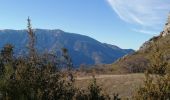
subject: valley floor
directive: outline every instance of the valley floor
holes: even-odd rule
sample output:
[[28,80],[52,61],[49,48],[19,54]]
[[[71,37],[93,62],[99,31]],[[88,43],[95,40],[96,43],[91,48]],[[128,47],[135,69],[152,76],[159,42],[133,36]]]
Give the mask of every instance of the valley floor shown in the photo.
[[[118,93],[120,97],[129,97],[133,95],[133,91],[135,90],[142,85],[144,78],[144,74],[127,74],[123,75],[96,75],[95,77],[97,81],[97,84],[101,86],[105,93],[109,94],[110,95],[115,94],[113,93]],[[88,84],[91,82],[92,78],[92,76],[86,76],[82,77],[77,77],[76,80],[76,86],[79,88],[83,88],[83,89],[87,88]]]

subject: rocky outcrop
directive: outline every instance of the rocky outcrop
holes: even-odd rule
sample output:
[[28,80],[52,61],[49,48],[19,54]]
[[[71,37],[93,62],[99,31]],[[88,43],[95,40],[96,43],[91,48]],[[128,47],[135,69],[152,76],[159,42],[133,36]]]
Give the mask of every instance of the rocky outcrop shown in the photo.
[[163,35],[163,37],[167,35],[168,34],[170,34],[170,14],[169,14],[167,23],[165,25],[164,30],[161,34],[162,37]]
[[147,41],[140,47],[139,51],[142,51],[150,47],[150,44],[154,43],[156,41],[161,38],[166,36],[166,35],[170,34],[170,14],[169,14],[167,22],[165,25],[164,30],[159,34],[161,35],[155,36],[148,41]]

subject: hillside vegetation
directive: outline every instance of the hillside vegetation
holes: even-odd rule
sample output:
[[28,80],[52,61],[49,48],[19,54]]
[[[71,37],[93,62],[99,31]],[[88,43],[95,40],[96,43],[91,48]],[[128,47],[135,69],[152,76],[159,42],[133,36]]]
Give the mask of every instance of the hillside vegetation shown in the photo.
[[161,35],[155,36],[148,41],[143,44],[139,50],[134,53],[123,57],[118,60],[113,64],[112,63],[113,69],[117,70],[121,73],[140,73],[145,71],[150,65],[151,59],[152,61],[151,55],[153,55],[154,51],[159,48],[160,51],[168,62],[170,62],[170,19],[168,19],[168,21],[165,25],[165,26],[164,30],[159,34]]

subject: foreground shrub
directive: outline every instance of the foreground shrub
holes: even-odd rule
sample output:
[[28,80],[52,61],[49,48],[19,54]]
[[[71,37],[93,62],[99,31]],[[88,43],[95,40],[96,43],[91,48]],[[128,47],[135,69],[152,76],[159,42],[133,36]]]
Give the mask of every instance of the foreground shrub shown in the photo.
[[57,99],[62,100],[68,100],[73,97],[75,93],[75,89],[73,86],[73,81],[68,81],[62,76],[64,76],[62,72],[61,72],[59,68],[61,63],[57,61],[58,58],[54,56],[56,55],[46,54],[39,54],[36,52],[35,45],[36,40],[35,39],[35,35],[32,29],[31,28],[30,20],[28,18],[28,27],[29,45],[28,50],[29,52],[27,56],[18,57],[14,57],[13,54],[13,46],[9,44],[5,45],[3,49],[1,50],[0,59],[0,67],[1,71],[0,75],[0,87],[1,99],[8,100],[53,100]]

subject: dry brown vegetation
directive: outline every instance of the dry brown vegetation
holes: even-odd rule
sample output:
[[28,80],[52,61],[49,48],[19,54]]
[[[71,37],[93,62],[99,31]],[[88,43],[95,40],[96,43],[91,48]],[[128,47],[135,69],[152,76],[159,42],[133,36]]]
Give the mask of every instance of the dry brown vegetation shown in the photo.
[[[129,97],[131,97],[134,93],[134,92],[138,87],[142,85],[144,78],[144,74],[127,74],[123,75],[99,75],[95,76],[97,80],[98,85],[100,85],[102,87],[103,91],[104,92],[112,96],[114,93],[118,93],[120,97],[124,98]],[[76,87],[82,88],[85,89],[87,88],[89,83],[91,82],[92,76],[86,76],[82,77],[77,77],[76,80]]]
[[[146,69],[147,71],[147,67],[148,69],[151,63],[149,62],[152,62],[150,58],[151,55],[152,57],[155,47],[155,46],[160,49],[160,51],[165,58],[166,59],[167,59],[169,64],[170,60],[170,34],[168,34],[164,37],[161,37],[156,40],[155,40],[151,42],[149,43],[151,44],[147,44],[147,48],[140,50],[131,55],[126,56],[120,59],[116,62],[112,64],[113,72],[114,73],[141,73],[145,72]],[[154,48],[153,46],[154,44]]]

